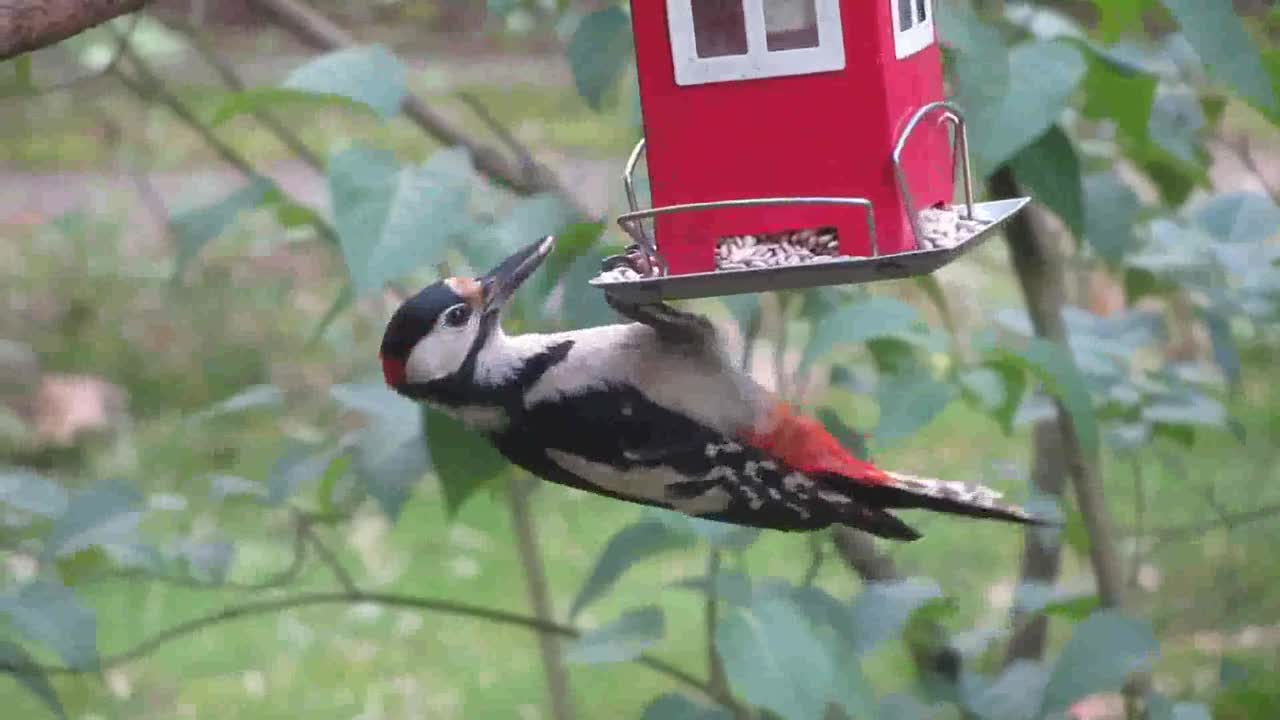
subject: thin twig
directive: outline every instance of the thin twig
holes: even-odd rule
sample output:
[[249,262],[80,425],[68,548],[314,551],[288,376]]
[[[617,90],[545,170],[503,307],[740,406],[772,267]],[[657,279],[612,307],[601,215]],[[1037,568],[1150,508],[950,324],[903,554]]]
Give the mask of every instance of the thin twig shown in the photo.
[[[552,193],[560,197],[584,218],[589,214],[577,197],[566,188],[549,168],[541,164],[534,164],[532,173],[512,162],[500,152],[467,135],[415,95],[406,95],[402,104],[404,115],[425,133],[446,147],[461,146],[469,152],[478,171],[496,184],[523,195]],[[254,4],[272,15],[277,24],[305,43],[326,50],[334,50],[355,46],[355,40],[347,31],[299,0],[253,0]]]
[[[112,72],[131,92],[143,99],[154,98],[164,105],[213,149],[225,162],[238,170],[246,179],[251,180],[263,177],[252,164],[210,130],[179,98],[170,91],[147,63],[126,46],[122,51],[138,78],[132,77],[118,67]],[[327,223],[315,217],[311,223],[317,234],[334,245],[338,243],[336,231]]]
[[825,560],[824,546],[826,537],[817,533],[809,533],[808,540],[810,555],[810,562],[801,580],[801,586],[807,587],[813,585]]
[[530,150],[521,143],[510,130],[505,127],[474,94],[466,92],[459,92],[455,95],[462,101],[518,160],[521,172],[526,181],[530,181],[537,174],[537,162]]
[[[1248,511],[1233,513],[1219,512],[1217,518],[1213,521],[1161,528],[1150,530],[1147,534],[1158,543],[1164,543],[1196,538],[1207,532],[1220,529],[1232,530],[1244,525],[1280,516],[1280,505],[1271,505]],[[1138,535],[1138,527],[1129,530],[1129,535]]]
[[[157,633],[127,650],[101,658],[94,667],[82,668],[37,664],[0,663],[0,673],[42,672],[46,674],[67,675],[93,674],[142,658],[171,642],[214,626],[245,618],[308,606],[366,604],[417,609],[479,619],[503,625],[523,628],[541,633],[572,638],[580,637],[581,632],[573,627],[501,610],[447,600],[386,593],[361,592],[304,593],[280,598],[251,601],[230,607],[209,615],[180,623]],[[715,693],[705,682],[665,661],[643,653],[634,661],[700,692],[724,707],[731,709],[741,707],[734,698]]]
[[187,576],[160,574],[138,571],[121,571],[110,573],[109,579],[155,582],[182,588],[211,590],[224,589],[252,593],[281,588],[294,582],[303,570],[307,557],[307,547],[304,529],[306,522],[301,516],[295,516],[293,540],[290,559],[287,565],[266,578],[257,582],[248,583],[229,580],[215,581],[207,581]]
[[[207,41],[202,32],[184,19],[169,18],[165,22],[188,38],[192,46],[203,59],[219,76],[227,87],[238,92],[243,92],[248,88],[233,66]],[[324,172],[324,162],[299,137],[268,111],[254,104],[249,113],[299,159],[318,172]]]
[[[530,478],[522,476],[515,479],[509,490],[510,510],[517,553],[524,572],[530,601],[535,617],[541,622],[550,622],[554,616],[542,555],[533,521],[534,515],[531,508],[531,496],[535,486]],[[553,718],[557,720],[571,720],[576,716],[568,677],[558,637],[545,633],[539,636],[541,654]]]
[[776,391],[778,397],[787,400],[790,388],[786,371],[786,354],[788,345],[787,324],[791,296],[788,292],[773,293],[776,300],[777,318],[777,324],[774,351],[774,356]]
[[727,682],[715,639],[718,622],[719,601],[717,580],[720,573],[722,557],[720,549],[713,547],[709,552],[706,575],[707,581],[704,609],[708,665],[708,685],[720,691],[726,691]]
[[324,542],[309,523],[304,523],[299,525],[301,534],[305,536],[309,543],[316,551],[320,559],[328,568],[343,589],[349,593],[359,593],[358,587],[351,575],[334,552]]
[[[1144,534],[1146,509],[1146,488],[1142,465],[1135,454],[1130,457],[1130,464],[1133,476],[1135,500],[1134,517],[1135,543],[1142,543]],[[1129,587],[1137,588],[1141,568],[1144,558],[1143,553],[1135,549],[1129,576]]]

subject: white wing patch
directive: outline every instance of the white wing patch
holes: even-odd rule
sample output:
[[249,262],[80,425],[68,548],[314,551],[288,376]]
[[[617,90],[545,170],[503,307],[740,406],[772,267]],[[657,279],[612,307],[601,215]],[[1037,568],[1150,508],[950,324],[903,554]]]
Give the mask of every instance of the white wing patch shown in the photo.
[[683,512],[695,515],[722,511],[728,508],[731,499],[727,492],[718,487],[713,487],[703,494],[690,498],[673,500],[667,494],[667,487],[690,481],[689,477],[668,466],[644,466],[624,470],[608,464],[592,461],[572,453],[555,449],[548,449],[547,454],[550,459],[567,471],[601,488],[626,496],[661,503]]

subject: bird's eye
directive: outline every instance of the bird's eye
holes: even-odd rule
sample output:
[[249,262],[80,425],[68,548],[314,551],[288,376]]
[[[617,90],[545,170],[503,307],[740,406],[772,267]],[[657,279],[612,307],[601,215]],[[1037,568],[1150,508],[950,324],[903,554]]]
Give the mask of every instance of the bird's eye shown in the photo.
[[470,308],[464,304],[458,304],[451,307],[444,313],[443,320],[445,324],[450,327],[459,327],[466,324],[470,316]]

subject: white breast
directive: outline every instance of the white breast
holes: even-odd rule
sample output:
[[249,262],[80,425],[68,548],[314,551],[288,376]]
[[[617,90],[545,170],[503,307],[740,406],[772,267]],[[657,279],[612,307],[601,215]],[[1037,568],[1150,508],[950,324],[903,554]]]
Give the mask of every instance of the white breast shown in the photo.
[[526,403],[530,406],[572,394],[622,383],[630,384],[658,404],[696,420],[719,432],[731,435],[752,424],[760,415],[761,393],[757,385],[716,352],[698,355],[675,353],[658,341],[653,329],[639,323],[587,329],[561,335],[575,343],[565,360],[551,368],[526,394]]

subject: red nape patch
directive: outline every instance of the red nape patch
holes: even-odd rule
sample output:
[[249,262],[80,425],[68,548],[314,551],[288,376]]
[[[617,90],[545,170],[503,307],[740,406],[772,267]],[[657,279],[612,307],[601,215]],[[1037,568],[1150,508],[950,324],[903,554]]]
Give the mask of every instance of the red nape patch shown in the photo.
[[860,483],[878,485],[890,482],[888,476],[872,464],[859,460],[844,448],[816,419],[794,413],[786,404],[780,402],[775,407],[763,433],[747,433],[742,440],[767,453],[791,468],[807,474],[834,474]]
[[401,361],[380,355],[385,380],[388,385],[394,387],[405,384],[406,380],[406,373],[405,364]]

